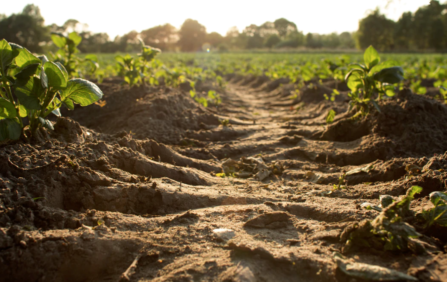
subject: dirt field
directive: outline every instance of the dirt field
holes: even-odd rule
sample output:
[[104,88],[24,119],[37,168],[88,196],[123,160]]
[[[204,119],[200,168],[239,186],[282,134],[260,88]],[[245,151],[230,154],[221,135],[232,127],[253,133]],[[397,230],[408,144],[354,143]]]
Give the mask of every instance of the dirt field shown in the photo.
[[[333,253],[342,251],[341,235],[344,229],[362,220],[375,218],[379,212],[360,208],[365,201],[378,205],[380,195],[387,194],[399,198],[414,184],[425,188],[412,203],[411,208],[417,211],[430,207],[429,192],[446,190],[447,166],[447,107],[429,97],[415,95],[405,89],[394,98],[381,102],[381,113],[375,112],[364,119],[353,121],[347,113],[346,86],[331,81],[306,85],[294,101],[289,98],[293,87],[280,80],[232,76],[218,107],[203,107],[191,99],[186,89],[124,87],[111,79],[100,85],[105,95],[106,105],[80,108],[57,120],[54,131],[42,142],[27,144],[20,142],[0,146],[0,281],[353,281],[364,281],[342,273],[333,259]],[[408,274],[420,281],[447,281],[446,229],[434,229],[425,233],[423,239],[429,251],[418,254],[372,250],[357,250],[344,254],[353,261],[382,266]],[[333,189],[343,172],[365,167],[369,170],[347,175],[344,189]],[[326,101],[323,95],[337,87],[342,93],[335,102]],[[338,113],[334,123],[326,126],[326,112],[332,108]],[[204,84],[196,88],[206,91],[211,87]],[[409,168],[425,168],[414,173]]]

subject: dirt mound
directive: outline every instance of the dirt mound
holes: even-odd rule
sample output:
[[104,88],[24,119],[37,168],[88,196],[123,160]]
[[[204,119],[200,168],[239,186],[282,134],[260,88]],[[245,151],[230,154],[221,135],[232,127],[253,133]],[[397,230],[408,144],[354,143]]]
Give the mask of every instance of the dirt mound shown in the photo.
[[[354,278],[343,272],[332,258],[334,253],[345,249],[347,243],[341,240],[347,228],[355,227],[360,221],[374,219],[379,212],[361,207],[366,200],[373,205],[379,205],[379,196],[386,194],[398,199],[414,184],[425,188],[411,203],[411,209],[421,211],[430,207],[429,192],[447,190],[447,154],[432,155],[432,151],[445,150],[443,138],[446,113],[445,106],[427,98],[405,93],[381,103],[382,113],[371,113],[365,120],[352,121],[347,114],[339,114],[334,124],[322,130],[330,101],[318,102],[327,87],[301,89],[310,104],[297,109],[291,102],[290,98],[279,90],[269,92],[230,83],[222,96],[223,105],[219,109],[219,117],[229,120],[221,125],[213,111],[200,106],[186,93],[167,88],[129,88],[106,82],[102,87],[105,93],[106,105],[76,109],[71,118],[58,118],[54,131],[29,144],[21,141],[0,145],[0,281],[297,281],[350,281]],[[423,281],[432,281],[432,277],[445,277],[445,229],[417,227],[427,251],[416,254],[376,250],[351,250],[345,263],[363,263],[405,273]],[[337,108],[346,108],[346,103],[337,102]],[[409,150],[398,159],[399,150]],[[316,91],[317,100],[311,97],[311,91]]]
[[[299,102],[303,102],[307,104],[315,103],[319,103],[326,100],[325,95],[330,98],[333,91],[334,90],[324,85],[322,85],[318,83],[312,83],[305,86],[305,87],[301,89],[296,100]],[[346,97],[343,95],[340,95],[336,96],[335,101],[340,102],[344,101]]]
[[403,90],[397,95],[396,99],[385,101],[380,104],[381,112],[373,115],[370,121],[370,132],[393,139],[396,145],[394,150],[397,155],[406,156],[429,156],[435,154],[443,154],[447,149],[447,129],[444,124],[447,124],[447,109],[446,105],[427,97],[413,94],[410,90]]
[[379,103],[381,112],[374,111],[365,118],[353,120],[348,116],[337,121],[330,125],[324,132],[314,134],[313,138],[321,140],[339,141],[342,142],[352,141],[369,135],[373,136],[384,137],[392,142],[389,148],[391,152],[389,157],[412,157],[431,156],[434,154],[443,154],[447,149],[447,129],[444,125],[447,121],[447,107],[443,104],[435,100],[428,97],[414,94],[409,90],[401,90],[395,98],[383,100]]
[[191,129],[195,130],[216,126],[220,124],[218,118],[211,112],[196,102],[187,94],[178,90],[162,87],[150,87],[130,88],[126,87],[116,88],[112,88],[108,85],[101,84],[100,88],[110,89],[106,94],[104,99],[105,103],[103,106],[95,105],[89,108],[80,108],[73,112],[64,111],[63,114],[67,115],[75,119],[82,125],[106,133],[113,134],[121,132],[129,132],[137,138],[151,138],[157,141],[170,144],[177,144],[182,140],[185,130]]

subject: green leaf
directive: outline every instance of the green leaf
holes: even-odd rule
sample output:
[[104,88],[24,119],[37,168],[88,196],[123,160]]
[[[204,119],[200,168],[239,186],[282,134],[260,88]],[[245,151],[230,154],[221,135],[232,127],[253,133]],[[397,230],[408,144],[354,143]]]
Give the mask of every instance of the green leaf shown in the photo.
[[61,65],[52,62],[48,62],[44,64],[44,69],[46,74],[48,78],[48,85],[54,88],[59,89],[67,87],[68,75],[66,71],[64,67],[61,68]]
[[64,76],[68,77],[68,73],[64,65],[60,62],[53,62],[57,65],[58,65],[62,72],[63,72]]
[[11,119],[17,117],[17,112],[15,108],[14,104],[7,100],[2,98],[0,98],[0,119],[11,118]]
[[441,203],[442,204],[444,205],[447,204],[447,193],[444,193],[439,191],[435,191],[435,192],[430,193],[429,198],[430,196],[430,201],[432,202],[434,206],[436,206]]
[[348,81],[351,76],[351,75],[356,74],[361,75],[365,72],[361,69],[355,68],[356,69],[352,69],[346,74],[345,79],[345,81]]
[[395,96],[395,89],[393,85],[385,85],[384,87],[385,93],[388,97],[392,97]]
[[349,77],[347,81],[347,85],[351,90],[351,91],[355,92],[359,89],[363,87],[362,77],[359,72],[353,72]]
[[32,96],[29,92],[27,93],[25,93],[17,89],[15,93],[21,105],[21,106],[25,106],[27,109],[32,110],[39,110],[41,109],[39,101],[36,97]]
[[392,60],[387,60],[389,61],[386,61],[373,67],[369,72],[368,75],[371,76],[377,73],[383,69],[397,66],[400,64],[396,61]]
[[392,67],[388,68],[385,68],[381,70],[373,76],[374,79],[381,82],[386,83],[393,84],[398,83],[404,79],[403,74],[404,76],[404,70],[400,67]]
[[19,116],[23,118],[27,116],[28,114],[28,112],[25,106],[21,104],[19,106]]
[[66,88],[60,93],[61,99],[64,104],[70,104],[69,100],[70,101],[81,105],[82,106],[87,106],[96,102],[102,98],[103,94],[99,87],[93,83],[83,79],[77,78],[75,79],[71,79],[68,83]]
[[13,50],[9,43],[4,39],[0,41],[0,71],[5,72],[9,66],[10,66],[13,60],[19,53],[19,49],[17,49]]
[[20,124],[17,120],[18,119],[8,119],[10,118],[6,119],[0,120],[0,141],[8,140],[8,139],[12,140],[16,140],[20,138],[22,131]]
[[63,34],[59,33],[52,33],[51,36],[51,38],[53,42],[56,46],[60,48],[64,48],[64,47],[67,43],[66,37]]
[[45,117],[51,113],[52,113],[57,116],[61,116],[60,110],[59,110],[62,104],[60,100],[56,97],[55,97],[49,105],[45,111],[46,111],[44,115],[41,116],[44,117]]
[[85,59],[93,61],[98,62],[98,57],[96,55],[92,54],[89,54],[85,56]]
[[75,46],[77,46],[81,43],[82,39],[82,37],[76,32],[71,32],[68,36],[68,38],[72,40]]
[[34,76],[25,84],[27,85],[20,86],[16,88],[16,92],[18,96],[18,98],[20,94],[18,94],[17,93],[22,93],[26,95],[27,96],[35,97],[36,99],[41,97],[44,93],[44,89],[42,88],[41,81],[38,77]]
[[66,99],[67,100],[63,101],[63,103],[68,109],[73,110],[74,110],[74,104],[72,100]]
[[365,64],[369,70],[370,69],[372,68],[380,62],[380,58],[378,52],[375,50],[373,46],[370,46],[365,50],[364,54],[364,58]]
[[33,64],[29,64],[24,67],[20,72],[15,75],[16,81],[16,85],[22,86],[26,84],[30,79],[33,75],[35,75],[40,63],[35,63]]
[[18,50],[23,49],[23,47],[15,43],[9,42],[10,45],[13,50],[18,49]]
[[142,46],[142,55],[141,55],[145,61],[150,61],[154,59],[156,55],[160,53],[161,51],[160,49],[149,47],[151,46]]
[[421,86],[417,88],[416,93],[416,94],[421,95],[425,95],[427,92],[427,88],[422,86]]
[[336,115],[336,113],[332,108],[328,113],[326,117],[326,123],[329,124],[333,122]]
[[39,58],[34,55],[28,50],[25,48],[23,48],[19,50],[19,54],[18,55],[15,59],[16,65],[21,68],[28,65],[33,64],[38,64],[41,62]]

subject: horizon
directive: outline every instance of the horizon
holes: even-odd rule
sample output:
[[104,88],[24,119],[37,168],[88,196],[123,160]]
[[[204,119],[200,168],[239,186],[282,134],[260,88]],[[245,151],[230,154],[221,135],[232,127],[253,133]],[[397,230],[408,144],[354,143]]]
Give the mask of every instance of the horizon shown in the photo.
[[[240,33],[249,24],[260,25],[268,21],[272,22],[279,18],[284,18],[296,24],[300,32],[324,34],[350,32],[357,30],[359,20],[378,7],[389,19],[398,20],[401,14],[408,11],[414,12],[423,5],[428,5],[427,1],[419,0],[382,0],[363,2],[352,0],[335,1],[322,0],[309,3],[302,3],[305,1],[292,1],[279,0],[273,5],[269,2],[245,1],[241,3],[231,0],[226,5],[218,4],[210,5],[204,0],[182,1],[174,0],[150,3],[138,0],[128,0],[125,7],[138,7],[142,5],[157,11],[166,11],[175,5],[176,9],[165,14],[161,12],[146,18],[145,9],[130,9],[123,14],[119,3],[113,3],[102,1],[93,1],[79,0],[77,5],[71,6],[70,10],[61,12],[58,4],[56,8],[53,0],[37,0],[31,3],[27,0],[16,0],[1,11],[7,16],[16,13],[20,13],[27,4],[33,4],[38,6],[45,21],[45,25],[56,24],[60,26],[69,19],[74,19],[88,26],[87,30],[96,33],[107,33],[111,41],[117,36],[121,36],[133,30],[138,32],[156,26],[168,23],[179,29],[185,20],[189,18],[196,20],[206,27],[208,33],[216,32],[224,36],[229,29],[236,26]],[[107,5],[109,11],[105,11],[98,17],[98,10]],[[88,4],[92,8],[83,9]],[[247,13],[254,12],[247,18]],[[334,18],[328,22],[327,18]],[[252,8],[256,5],[256,11]],[[322,5],[326,8],[321,10]],[[313,14],[308,11],[315,11]]]

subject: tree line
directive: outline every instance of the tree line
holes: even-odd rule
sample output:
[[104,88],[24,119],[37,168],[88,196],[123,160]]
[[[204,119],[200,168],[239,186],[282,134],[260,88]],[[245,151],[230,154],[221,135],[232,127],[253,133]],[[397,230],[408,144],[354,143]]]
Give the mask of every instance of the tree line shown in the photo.
[[356,33],[356,46],[360,49],[364,49],[371,45],[382,51],[390,50],[399,51],[422,51],[426,50],[435,51],[443,51],[447,50],[447,4],[440,4],[440,2],[431,0],[429,4],[421,7],[414,13],[408,12],[403,13],[397,22],[388,19],[377,9],[359,22],[359,27]]
[[224,51],[262,49],[293,49],[297,48],[320,49],[364,49],[371,45],[382,51],[391,50],[403,51],[414,50],[434,50],[438,51],[447,49],[447,12],[447,4],[441,4],[437,1],[430,1],[429,5],[420,7],[415,13],[405,12],[397,22],[386,18],[378,9],[359,21],[359,26],[357,32],[349,32],[325,34],[309,33],[305,34],[297,29],[296,24],[284,18],[258,25],[253,24],[240,31],[235,27],[231,28],[224,37],[216,32],[208,33],[205,27],[195,20],[187,19],[179,30],[169,24],[157,26],[138,32],[134,30],[122,36],[117,36],[112,41],[106,33],[93,33],[88,30],[88,26],[73,19],[68,20],[61,26],[54,24],[45,26],[43,18],[38,7],[32,4],[26,6],[21,13],[8,16],[0,15],[0,39],[4,38],[10,42],[15,42],[35,52],[44,52],[49,51],[53,48],[50,37],[51,32],[66,33],[77,30],[83,39],[78,47],[82,52],[93,53],[135,52],[139,50],[139,37],[147,44],[165,51],[181,51],[190,52],[212,50]]

